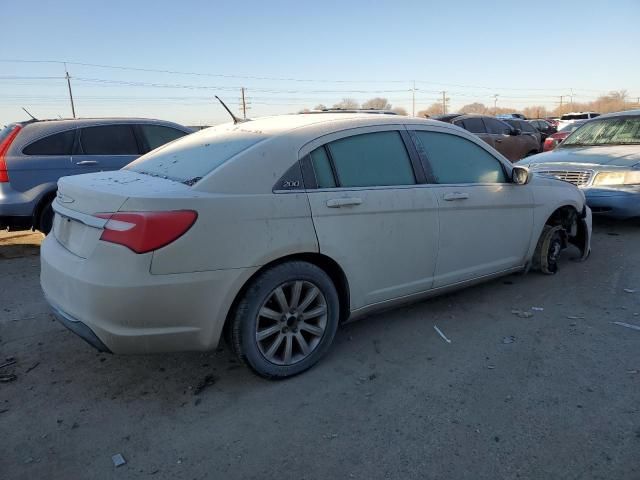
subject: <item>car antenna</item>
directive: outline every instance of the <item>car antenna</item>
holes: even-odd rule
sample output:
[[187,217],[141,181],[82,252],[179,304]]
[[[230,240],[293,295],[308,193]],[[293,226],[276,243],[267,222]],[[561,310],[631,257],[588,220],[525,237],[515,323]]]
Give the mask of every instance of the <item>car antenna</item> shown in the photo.
[[248,121],[250,120],[248,119],[241,119],[237,118],[222,100],[216,95],[215,96],[215,97],[221,104],[229,114],[232,118],[234,124],[241,123]]
[[35,121],[39,120],[29,112],[26,108],[22,107],[23,110]]

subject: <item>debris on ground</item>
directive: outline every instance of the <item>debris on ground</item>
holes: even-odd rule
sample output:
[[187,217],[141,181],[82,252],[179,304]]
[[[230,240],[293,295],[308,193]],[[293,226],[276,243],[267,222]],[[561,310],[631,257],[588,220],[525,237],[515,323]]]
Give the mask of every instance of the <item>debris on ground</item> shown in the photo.
[[533,313],[528,311],[523,311],[518,309],[514,309],[510,312],[513,314],[521,318],[531,318],[533,315]]
[[487,365],[487,368],[490,369],[494,369],[497,367],[494,365]]
[[0,365],[0,368],[2,368],[10,366],[16,363],[16,360],[10,357],[11,358],[7,358],[7,360],[4,364]]
[[502,343],[505,344],[509,344],[514,343],[516,339],[515,336],[505,336],[504,338],[503,336]]
[[323,438],[328,439],[334,439],[338,437],[338,434],[336,433],[330,433],[332,434],[327,434],[323,435]]
[[634,293],[637,291],[634,289],[625,288],[624,291],[626,293]]
[[538,307],[535,306],[531,307],[531,310],[536,311],[544,311],[544,308],[542,307]]
[[452,343],[452,341],[446,337],[442,331],[435,325],[434,324],[434,328],[439,335],[448,343]]
[[203,380],[195,387],[194,391],[194,395],[198,395],[205,389],[215,384],[216,380],[217,380],[215,376],[211,374],[210,374],[206,376],[205,376]]
[[615,322],[611,322],[617,325],[632,329],[640,331],[640,326],[617,321]]
[[565,318],[572,320],[576,320],[583,319],[585,318],[582,316],[569,315]]
[[4,374],[0,375],[0,383],[8,383],[16,380],[17,378],[18,377],[14,374]]
[[115,454],[117,455],[113,455],[112,458],[113,463],[116,468],[126,464],[126,461],[122,454]]
[[40,365],[40,362],[36,362],[36,363],[27,369],[25,373],[28,373],[35,369],[36,367]]

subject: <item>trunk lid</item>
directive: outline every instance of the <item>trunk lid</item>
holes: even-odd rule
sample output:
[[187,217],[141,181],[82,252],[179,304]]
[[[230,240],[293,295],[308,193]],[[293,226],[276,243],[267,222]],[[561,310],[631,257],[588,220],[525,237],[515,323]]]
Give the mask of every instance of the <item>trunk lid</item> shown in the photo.
[[102,172],[61,178],[58,183],[58,193],[52,207],[56,213],[53,226],[53,236],[70,252],[82,258],[88,258],[97,245],[107,220],[94,216],[99,213],[111,213],[119,211],[129,198],[142,198],[149,199],[193,195],[192,189],[188,186],[178,182],[125,170],[118,171]]

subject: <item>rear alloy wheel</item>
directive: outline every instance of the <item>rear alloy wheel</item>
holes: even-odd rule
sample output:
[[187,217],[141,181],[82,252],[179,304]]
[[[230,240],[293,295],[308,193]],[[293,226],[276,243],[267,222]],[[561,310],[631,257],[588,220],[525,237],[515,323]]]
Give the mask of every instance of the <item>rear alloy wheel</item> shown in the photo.
[[563,227],[559,225],[555,226],[545,225],[535,250],[532,261],[532,268],[540,271],[545,274],[552,275],[556,273],[558,269],[558,262],[561,252],[566,246],[566,233]]
[[331,345],[338,325],[339,309],[338,295],[331,280],[325,272],[316,266],[305,262],[294,261],[282,264],[267,270],[253,281],[236,308],[231,331],[232,346],[239,357],[261,376],[272,378],[282,378],[297,374],[309,368],[323,356]]

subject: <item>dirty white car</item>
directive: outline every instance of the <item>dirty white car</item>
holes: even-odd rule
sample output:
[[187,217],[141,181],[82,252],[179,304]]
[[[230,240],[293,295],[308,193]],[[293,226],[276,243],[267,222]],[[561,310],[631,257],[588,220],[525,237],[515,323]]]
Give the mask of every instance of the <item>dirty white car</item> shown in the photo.
[[261,376],[286,377],[310,368],[328,351],[340,322],[380,309],[532,267],[546,273],[555,273],[559,252],[573,242],[584,259],[590,251],[591,213],[581,192],[573,185],[551,178],[531,176],[526,168],[515,166],[472,134],[446,123],[397,116],[329,113],[279,116],[211,128],[176,141],[147,154],[120,171],[65,177],[59,183],[53,233],[43,241],[41,282],[45,295],[61,322],[99,349],[113,354],[214,349],[225,331],[236,354]]

